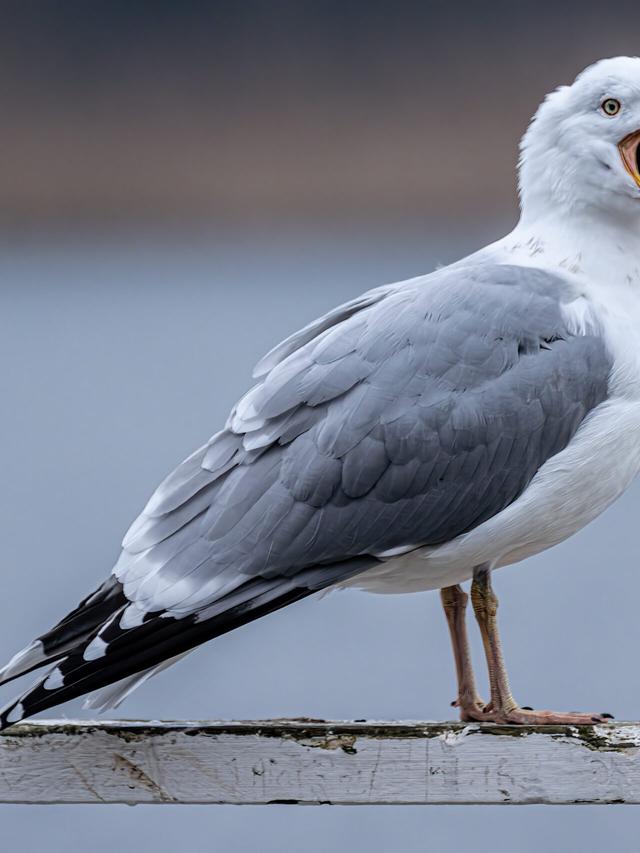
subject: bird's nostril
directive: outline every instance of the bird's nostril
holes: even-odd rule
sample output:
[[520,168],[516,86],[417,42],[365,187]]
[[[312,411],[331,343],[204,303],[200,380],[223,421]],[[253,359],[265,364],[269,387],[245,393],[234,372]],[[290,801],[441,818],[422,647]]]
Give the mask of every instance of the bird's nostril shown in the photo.
[[636,173],[640,175],[640,144],[636,144],[634,155],[634,159],[636,168]]

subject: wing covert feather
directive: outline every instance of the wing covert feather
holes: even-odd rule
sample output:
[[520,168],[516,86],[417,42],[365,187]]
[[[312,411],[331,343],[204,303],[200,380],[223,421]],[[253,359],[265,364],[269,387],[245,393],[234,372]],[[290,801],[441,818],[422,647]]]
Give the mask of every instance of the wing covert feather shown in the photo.
[[[116,572],[131,600],[144,599],[145,609],[208,606],[219,592],[254,576],[290,576],[309,568],[414,545],[446,542],[499,512],[519,496],[541,465],[566,445],[588,413],[606,398],[611,361],[600,336],[571,334],[561,306],[575,297],[566,283],[540,270],[487,265],[452,268],[424,279],[378,289],[335,310],[279,345],[258,366],[263,379],[234,407],[226,427],[165,480],[127,536]],[[188,560],[198,555],[189,580]]]

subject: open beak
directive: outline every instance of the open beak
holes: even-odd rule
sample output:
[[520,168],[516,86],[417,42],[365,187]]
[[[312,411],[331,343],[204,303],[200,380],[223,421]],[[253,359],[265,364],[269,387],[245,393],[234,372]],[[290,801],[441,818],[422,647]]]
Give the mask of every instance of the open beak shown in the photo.
[[639,159],[640,153],[639,149],[640,145],[640,130],[632,133],[623,138],[618,144],[619,149],[623,163],[627,171],[634,180],[636,184],[640,187],[640,164]]

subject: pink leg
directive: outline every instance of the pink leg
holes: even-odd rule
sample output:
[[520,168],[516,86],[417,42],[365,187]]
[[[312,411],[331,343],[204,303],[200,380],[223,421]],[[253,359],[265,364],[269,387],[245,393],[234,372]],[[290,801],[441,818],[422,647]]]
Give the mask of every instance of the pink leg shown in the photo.
[[441,589],[441,599],[450,632],[457,677],[457,698],[453,704],[460,709],[461,720],[475,720],[477,714],[482,712],[485,704],[478,694],[470,654],[468,638],[466,627],[466,608],[468,600],[468,596],[459,585],[455,585]]
[[504,659],[497,621],[498,600],[491,586],[490,568],[481,565],[475,570],[471,590],[472,604],[482,637],[488,667],[491,696],[490,704],[476,713],[470,708],[467,712],[472,719],[499,723],[528,724],[587,725],[605,722],[612,716],[605,714],[566,712],[557,712],[545,710],[537,711],[520,707],[512,696]]

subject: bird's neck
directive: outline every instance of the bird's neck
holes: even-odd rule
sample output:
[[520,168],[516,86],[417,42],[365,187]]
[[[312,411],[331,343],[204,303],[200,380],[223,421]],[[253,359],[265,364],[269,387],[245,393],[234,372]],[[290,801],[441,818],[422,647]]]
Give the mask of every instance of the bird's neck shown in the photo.
[[512,257],[512,262],[549,268],[557,268],[578,278],[597,279],[610,286],[635,287],[640,292],[640,218],[629,221],[621,221],[618,217],[594,216],[585,211],[581,214],[547,214],[543,216],[522,216],[515,229],[497,244],[498,250],[505,258]]

